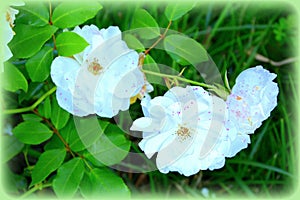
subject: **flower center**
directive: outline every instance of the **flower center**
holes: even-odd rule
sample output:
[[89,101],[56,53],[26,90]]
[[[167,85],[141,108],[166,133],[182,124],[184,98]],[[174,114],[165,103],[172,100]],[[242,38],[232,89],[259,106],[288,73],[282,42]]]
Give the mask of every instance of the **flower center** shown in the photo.
[[89,64],[88,71],[95,75],[96,75],[100,74],[103,70],[103,67],[99,64],[98,59],[94,59],[94,61]]
[[183,140],[188,139],[186,138],[191,137],[191,132],[189,128],[185,127],[180,125],[177,131],[176,132],[177,135]]

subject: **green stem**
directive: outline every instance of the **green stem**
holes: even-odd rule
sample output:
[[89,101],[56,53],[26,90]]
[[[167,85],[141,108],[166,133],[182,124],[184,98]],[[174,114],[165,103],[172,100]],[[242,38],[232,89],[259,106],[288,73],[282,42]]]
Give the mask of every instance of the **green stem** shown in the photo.
[[52,183],[45,183],[47,184],[39,185],[41,184],[37,185],[36,185],[25,193],[24,194],[20,196],[20,198],[24,198],[28,196],[38,190],[40,190],[47,187],[51,187],[52,185]]
[[34,110],[40,103],[54,92],[56,91],[56,87],[54,87],[38,99],[35,103],[28,107],[13,109],[8,110],[4,110],[3,114],[12,114],[21,113]]
[[83,158],[82,159],[87,167],[88,167],[91,172],[93,169],[85,158],[82,157],[84,156],[79,156]]
[[203,83],[198,83],[200,82],[195,81],[180,77],[176,75],[172,75],[159,73],[146,70],[143,70],[142,68],[142,70],[144,73],[160,77],[169,78],[171,78],[184,82],[196,85],[210,89],[214,89],[215,88],[214,86]]

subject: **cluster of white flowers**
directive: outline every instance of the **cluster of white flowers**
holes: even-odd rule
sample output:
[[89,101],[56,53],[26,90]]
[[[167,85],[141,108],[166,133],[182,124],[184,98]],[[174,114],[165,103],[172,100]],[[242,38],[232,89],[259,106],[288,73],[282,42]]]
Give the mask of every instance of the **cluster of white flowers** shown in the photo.
[[121,33],[118,27],[111,27],[99,30],[95,25],[81,27],[76,27],[73,31],[85,39],[89,44],[84,51],[73,56],[73,58],[60,56],[56,57],[51,66],[51,78],[57,86],[56,96],[60,106],[74,115],[83,116],[95,113],[103,117],[113,117],[121,110],[127,110],[130,104],[130,100],[142,93],[144,97],[141,102],[144,116],[134,121],[131,130],[143,131],[143,138],[139,144],[140,147],[150,159],[157,151],[156,163],[159,170],[163,173],[167,173],[171,171],[176,171],[186,176],[190,176],[202,170],[210,169],[211,170],[218,169],[224,166],[226,157],[232,157],[249,145],[250,139],[249,135],[255,131],[269,115],[276,105],[278,90],[277,84],[271,81],[277,76],[259,66],[244,71],[236,78],[236,83],[226,101],[209,93],[200,87],[187,86],[186,88],[174,87],[164,94],[153,99],[144,91],[146,87],[152,89],[145,79],[139,67],[139,56],[137,52],[128,48],[126,44],[121,38]]
[[133,130],[143,131],[143,140],[138,144],[149,158],[158,152],[156,160],[158,169],[163,173],[167,173],[170,171],[176,171],[187,176],[195,174],[200,170],[210,169],[211,170],[223,167],[225,162],[225,157],[232,157],[241,150],[247,147],[250,142],[249,134],[253,133],[262,123],[262,121],[269,117],[271,112],[277,104],[278,87],[276,83],[271,81],[277,76],[271,73],[259,66],[244,71],[236,78],[236,83],[226,101],[218,97],[211,95],[200,87],[192,87],[188,86],[185,88],[177,87],[171,88],[163,97],[155,97],[152,101],[148,95],[143,99],[141,104],[143,109],[144,117],[137,119],[131,128]]
[[[206,169],[214,170],[223,167],[225,163],[225,158],[235,156],[238,152],[247,147],[250,142],[249,134],[254,133],[256,129],[260,127],[263,121],[269,117],[271,112],[277,105],[278,86],[273,81],[276,75],[259,66],[245,70],[238,76],[230,94],[225,101],[197,86],[177,87],[172,88],[162,96],[151,99],[147,93],[154,88],[148,83],[140,69],[140,55],[135,51],[130,49],[122,39],[120,28],[113,26],[99,30],[95,25],[76,27],[72,30],[86,40],[89,45],[81,52],[71,57],[58,56],[53,61],[51,67],[51,78],[57,87],[56,96],[58,102],[61,107],[76,116],[86,116],[92,114],[110,118],[118,114],[120,110],[128,110],[130,105],[138,97],[143,98],[141,104],[144,116],[134,121],[131,130],[143,131],[143,138],[139,145],[149,159],[157,152],[156,163],[158,168],[163,174],[172,171],[176,171],[185,176],[189,176]],[[15,17],[18,11],[8,7],[3,29],[6,31],[4,60],[9,59],[12,55],[7,45],[14,35],[13,29]]]

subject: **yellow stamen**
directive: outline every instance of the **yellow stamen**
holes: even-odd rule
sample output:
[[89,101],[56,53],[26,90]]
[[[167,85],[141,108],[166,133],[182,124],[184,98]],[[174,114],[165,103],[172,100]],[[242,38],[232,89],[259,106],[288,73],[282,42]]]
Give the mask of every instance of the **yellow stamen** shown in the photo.
[[176,132],[177,135],[183,140],[184,140],[189,137],[191,137],[191,133],[189,129],[188,128],[183,126],[179,126],[179,128]]
[[241,100],[243,98],[239,96],[236,97],[237,100]]
[[96,75],[100,74],[103,70],[103,68],[99,63],[97,59],[93,59],[95,60],[93,62],[89,64],[88,71],[95,75]]

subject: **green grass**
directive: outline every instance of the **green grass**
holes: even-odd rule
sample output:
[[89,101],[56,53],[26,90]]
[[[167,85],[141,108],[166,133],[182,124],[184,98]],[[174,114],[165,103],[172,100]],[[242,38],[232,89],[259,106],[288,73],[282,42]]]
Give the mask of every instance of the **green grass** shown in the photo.
[[[271,117],[264,121],[262,126],[251,137],[251,143],[248,148],[242,151],[233,158],[226,160],[226,164],[222,169],[213,171],[203,171],[191,177],[185,177],[176,173],[162,174],[158,172],[152,172],[144,174],[138,174],[122,173],[122,175],[133,191],[133,196],[137,196],[149,194],[158,194],[162,197],[178,196],[189,197],[202,197],[201,188],[209,188],[210,194],[214,194],[218,197],[240,195],[251,197],[275,197],[292,193],[296,188],[297,137],[296,120],[297,114],[295,107],[299,101],[297,94],[297,78],[294,72],[296,62],[278,67],[256,60],[255,55],[260,54],[274,61],[278,61],[295,56],[293,45],[287,37],[281,41],[276,40],[274,32],[280,19],[295,15],[293,9],[288,4],[282,3],[269,4],[259,3],[227,3],[222,4],[215,2],[213,3],[201,3],[192,11],[181,19],[176,21],[171,25],[171,29],[181,32],[197,40],[205,47],[223,75],[227,70],[230,86],[234,86],[234,81],[240,72],[250,67],[262,65],[270,71],[277,74],[276,82],[279,86],[278,106],[271,112]],[[101,14],[105,16],[113,16],[118,11],[123,18],[115,21],[125,31],[127,24],[123,22],[129,20],[133,9],[124,11],[115,8],[111,10]],[[161,27],[166,27],[168,22],[163,15],[163,6],[147,5],[143,6],[158,20]],[[161,56],[162,52],[154,50],[149,53],[157,62],[167,64],[179,71],[184,67],[172,62],[167,55]],[[196,70],[189,66],[184,73],[185,77],[194,80],[203,80]],[[290,24],[289,28],[282,31],[289,35],[296,28],[296,24]],[[291,38],[296,41],[295,35]],[[99,20],[103,19],[99,16]]]

